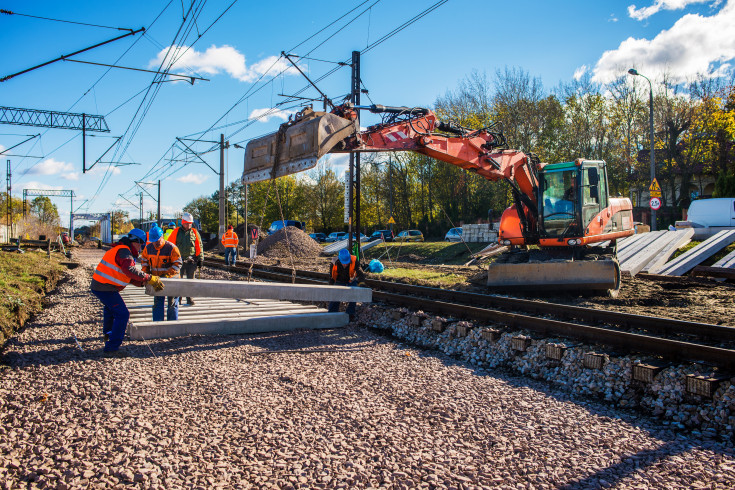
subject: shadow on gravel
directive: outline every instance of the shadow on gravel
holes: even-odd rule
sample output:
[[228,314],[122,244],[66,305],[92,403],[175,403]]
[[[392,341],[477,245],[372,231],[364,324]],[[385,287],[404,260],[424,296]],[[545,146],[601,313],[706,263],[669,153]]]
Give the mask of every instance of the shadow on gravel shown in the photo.
[[[173,356],[194,352],[214,351],[242,346],[250,346],[255,348],[244,351],[242,355],[252,355],[275,354],[282,352],[296,353],[303,352],[324,352],[329,350],[342,351],[356,350],[366,347],[365,337],[343,329],[325,329],[323,330],[303,330],[244,335],[212,336],[195,336],[167,339],[156,339],[145,341],[125,341],[121,349],[129,354],[130,358],[144,359]],[[29,345],[43,345],[58,346],[57,349],[42,349],[24,353],[9,349],[2,358],[2,363],[17,368],[54,365],[98,359],[104,359],[101,354],[103,342],[101,337],[77,338],[81,343],[98,342],[98,347],[81,351],[73,337],[37,340],[23,344],[15,342],[14,346]]]
[[662,421],[634,409],[621,409],[608,405],[603,401],[572,393],[567,393],[545,381],[528,378],[502,367],[488,369],[475,366],[461,359],[447,355],[440,351],[427,349],[404,343],[399,339],[372,329],[370,330],[381,336],[389,338],[398,345],[396,349],[419,350],[419,357],[439,359],[446,367],[460,367],[468,369],[478,376],[495,378],[507,383],[510,387],[532,389],[558,401],[573,403],[599,418],[603,422],[609,420],[619,420],[633,427],[637,427],[660,441],[660,445],[653,449],[642,449],[635,453],[620,453],[616,455],[620,461],[578,480],[571,481],[559,487],[565,490],[614,487],[624,479],[630,477],[637,472],[665,463],[668,459],[695,449],[703,449],[735,459],[735,451],[730,442],[703,438],[692,435],[688,430],[674,430],[664,425]]

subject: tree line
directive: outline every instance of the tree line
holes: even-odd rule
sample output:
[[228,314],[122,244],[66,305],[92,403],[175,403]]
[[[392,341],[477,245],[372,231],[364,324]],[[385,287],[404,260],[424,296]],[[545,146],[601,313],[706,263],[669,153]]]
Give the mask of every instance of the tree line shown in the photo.
[[[539,79],[518,68],[507,68],[492,75],[473,71],[455,88],[436,98],[433,109],[440,120],[475,129],[494,126],[502,129],[510,147],[538,155],[542,162],[554,163],[582,158],[607,161],[611,195],[630,197],[638,213],[647,206],[646,191],[650,184],[649,86],[642,84],[639,77],[623,76],[607,84],[594,83],[588,75],[547,91]],[[676,220],[694,197],[735,197],[735,86],[732,79],[701,76],[688,83],[675,83],[667,75],[653,85],[655,172],[663,193],[663,209],[656,214],[664,226]],[[413,152],[361,154],[361,224],[363,233],[386,227],[391,216],[396,222],[395,229],[418,228],[429,236],[441,236],[449,227],[498,217],[513,202],[507,184],[495,183],[451,165]],[[247,185],[247,222],[266,227],[280,218],[305,220],[310,231],[329,232],[347,229],[343,219],[344,184],[327,157],[309,172]],[[193,200],[183,209],[201,219],[204,232],[217,232],[219,191]],[[244,186],[237,180],[226,187],[227,219],[230,224],[243,223],[246,203]],[[711,196],[705,191],[709,182],[716,183]]]

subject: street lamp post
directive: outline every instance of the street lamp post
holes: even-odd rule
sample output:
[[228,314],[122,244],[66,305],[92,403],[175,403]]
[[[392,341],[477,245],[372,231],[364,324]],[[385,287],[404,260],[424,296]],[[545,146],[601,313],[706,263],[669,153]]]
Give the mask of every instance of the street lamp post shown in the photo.
[[[643,77],[649,82],[649,113],[650,135],[650,175],[651,183],[653,183],[655,179],[655,170],[654,131],[653,108],[653,99],[652,84],[649,78],[641,74],[636,69],[632,68],[627,71],[631,75]],[[656,210],[651,209],[651,231],[657,231],[656,220]]]

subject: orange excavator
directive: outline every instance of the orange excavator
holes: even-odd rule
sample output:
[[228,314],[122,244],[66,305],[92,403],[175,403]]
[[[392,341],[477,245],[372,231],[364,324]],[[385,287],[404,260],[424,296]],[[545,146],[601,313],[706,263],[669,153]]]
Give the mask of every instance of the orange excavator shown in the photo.
[[[510,249],[489,265],[488,286],[500,288],[518,287],[537,290],[571,289],[617,296],[622,275],[616,257],[616,240],[634,234],[630,199],[609,197],[606,162],[579,158],[573,161],[550,164],[541,162],[534,154],[508,149],[503,134],[493,126],[480,129],[469,129],[452,122],[440,122],[432,111],[424,108],[388,107],[380,105],[356,106],[348,102],[336,107],[330,112],[315,112],[308,107],[280,127],[279,131],[250,141],[246,148],[243,183],[254,182],[291,174],[314,167],[319,159],[328,153],[413,151],[462,168],[492,181],[505,181],[510,187],[514,202],[501,216],[498,242]],[[360,131],[357,125],[359,109],[383,115],[381,123]]]

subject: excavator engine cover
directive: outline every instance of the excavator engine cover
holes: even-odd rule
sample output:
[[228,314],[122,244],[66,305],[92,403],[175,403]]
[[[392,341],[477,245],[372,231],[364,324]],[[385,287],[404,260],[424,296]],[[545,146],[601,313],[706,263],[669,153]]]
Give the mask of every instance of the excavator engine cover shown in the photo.
[[604,293],[615,296],[620,286],[620,268],[615,260],[561,260],[550,261],[515,263],[490,263],[488,271],[488,286],[495,288],[522,288],[530,290],[552,291],[557,290],[571,290]]
[[316,112],[307,109],[298,115],[295,123],[283,123],[279,131],[250,141],[246,148],[242,183],[251,183],[292,174],[313,168],[319,159],[340,143],[357,132],[355,122],[330,113]]

